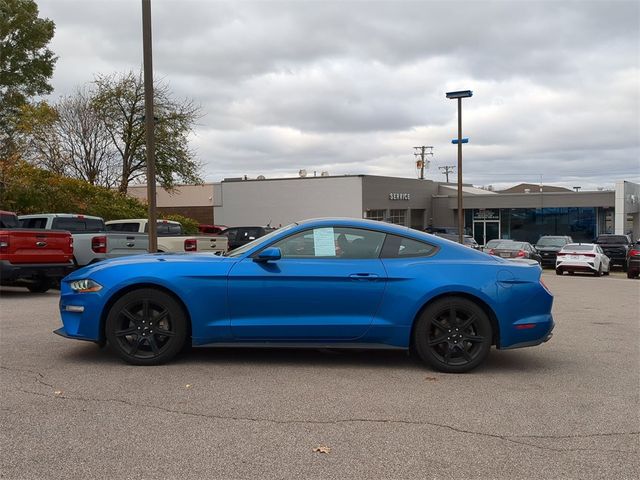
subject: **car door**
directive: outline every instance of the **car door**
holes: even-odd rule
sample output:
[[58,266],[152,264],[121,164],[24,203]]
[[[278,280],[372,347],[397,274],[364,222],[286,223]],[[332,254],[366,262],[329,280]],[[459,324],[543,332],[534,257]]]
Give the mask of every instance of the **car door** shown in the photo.
[[386,273],[379,256],[386,234],[370,230],[336,227],[311,228],[294,234],[271,245],[280,249],[282,258],[276,261],[258,262],[251,258],[245,258],[234,266],[228,277],[228,300],[232,334],[236,339],[274,341],[340,341],[356,339],[366,333],[382,299],[386,282]]

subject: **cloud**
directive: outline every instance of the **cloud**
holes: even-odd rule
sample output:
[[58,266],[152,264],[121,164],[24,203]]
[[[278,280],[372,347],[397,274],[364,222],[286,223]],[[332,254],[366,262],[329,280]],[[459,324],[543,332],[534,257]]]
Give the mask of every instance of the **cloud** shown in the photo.
[[[263,174],[270,177],[295,174],[299,170],[415,176],[413,146],[435,146],[430,178],[443,179],[436,166],[455,163],[456,149],[449,141],[457,134],[456,105],[443,95],[448,90],[472,88],[474,96],[463,103],[463,129],[472,142],[465,146],[465,180],[479,184],[528,182],[542,175],[547,183],[569,184],[583,178],[583,187],[611,184],[620,177],[640,181],[640,5],[635,1],[537,2],[449,1],[445,2],[389,1],[206,2],[153,1],[154,73],[169,83],[176,96],[193,98],[205,113],[191,139],[210,181],[232,176]],[[57,27],[52,47],[60,58],[54,75],[55,96],[65,94],[97,74],[140,68],[142,58],[140,2],[55,1],[40,3],[41,13],[53,19]]]

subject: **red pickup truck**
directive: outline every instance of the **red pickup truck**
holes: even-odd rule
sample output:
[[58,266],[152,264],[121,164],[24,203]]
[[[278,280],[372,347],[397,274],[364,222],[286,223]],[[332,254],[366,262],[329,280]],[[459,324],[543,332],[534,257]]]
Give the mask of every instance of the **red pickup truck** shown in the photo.
[[65,276],[74,269],[73,256],[73,241],[70,232],[65,231],[24,229],[20,229],[17,216],[13,213],[0,210],[0,285],[26,286],[32,292],[43,293],[53,286],[54,282]]

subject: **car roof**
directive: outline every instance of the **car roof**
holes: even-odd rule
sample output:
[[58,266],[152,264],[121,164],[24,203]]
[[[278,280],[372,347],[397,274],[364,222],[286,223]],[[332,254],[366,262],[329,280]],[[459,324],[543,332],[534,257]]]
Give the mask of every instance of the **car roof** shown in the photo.
[[40,214],[36,214],[20,215],[19,218],[22,219],[47,217],[68,218],[82,218],[99,220],[103,220],[101,217],[89,215],[82,214],[66,213],[44,213]]

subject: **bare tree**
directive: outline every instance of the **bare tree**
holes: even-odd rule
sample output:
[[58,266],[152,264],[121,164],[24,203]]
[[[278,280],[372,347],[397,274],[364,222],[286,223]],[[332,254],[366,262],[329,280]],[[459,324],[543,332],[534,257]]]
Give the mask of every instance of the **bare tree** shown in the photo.
[[27,135],[29,147],[29,157],[32,162],[50,171],[67,176],[84,180],[91,184],[111,187],[117,184],[119,179],[119,170],[114,164],[117,153],[112,145],[110,136],[93,102],[93,93],[85,88],[79,88],[74,94],[62,98],[57,104],[50,106],[44,102],[24,109],[22,120],[22,130]]

